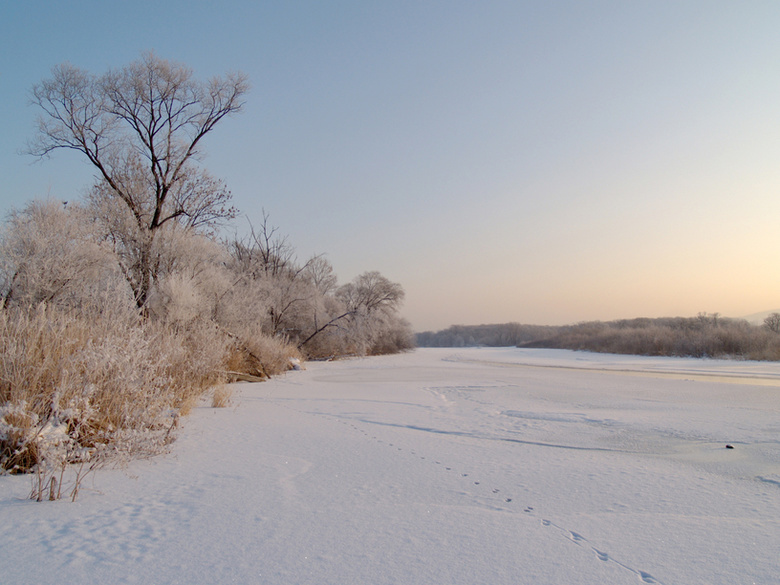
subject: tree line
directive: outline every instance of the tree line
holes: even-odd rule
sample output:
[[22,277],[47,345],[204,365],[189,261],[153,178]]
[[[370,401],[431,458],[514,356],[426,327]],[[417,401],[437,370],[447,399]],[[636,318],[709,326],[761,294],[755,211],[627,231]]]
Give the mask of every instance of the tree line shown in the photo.
[[39,112],[37,132],[26,148],[29,154],[45,159],[61,149],[75,151],[95,169],[96,180],[83,199],[70,201],[36,200],[10,212],[0,231],[0,466],[10,472],[37,471],[41,479],[37,497],[70,462],[96,466],[108,454],[161,448],[170,438],[179,413],[186,412],[206,390],[241,377],[261,378],[283,371],[301,359],[398,352],[414,346],[410,325],[398,314],[405,295],[402,287],[373,270],[340,285],[330,262],[322,254],[299,262],[294,248],[263,213],[259,225],[248,225],[243,236],[223,236],[238,216],[228,186],[200,166],[205,138],[226,118],[242,112],[249,86],[246,76],[237,73],[202,81],[189,68],[149,53],[126,66],[97,76],[66,63],[53,68],[51,77],[32,87],[32,102]]
[[454,325],[439,331],[424,331],[416,334],[416,342],[419,347],[463,347],[476,346],[499,347],[517,346],[521,344],[551,337],[557,331],[557,327],[531,325],[516,323],[507,323],[503,324],[461,325]]
[[639,355],[709,357],[727,357],[760,360],[780,360],[780,314],[774,313],[768,316],[760,327],[741,319],[728,319],[716,314],[701,313],[694,317],[624,319],[606,322],[592,321],[562,326],[538,326],[515,323],[471,326],[455,325],[437,332],[430,331],[417,334],[416,340],[419,347],[512,346],[535,348],[552,348]]

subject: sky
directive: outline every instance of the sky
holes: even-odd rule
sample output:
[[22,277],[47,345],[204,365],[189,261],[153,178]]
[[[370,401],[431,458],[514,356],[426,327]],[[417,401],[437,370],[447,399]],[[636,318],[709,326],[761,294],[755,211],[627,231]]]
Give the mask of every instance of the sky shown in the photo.
[[65,61],[97,74],[128,64],[147,51],[191,67],[199,79],[241,70],[252,83],[244,111],[220,123],[205,141],[203,166],[227,183],[243,216],[234,227],[240,232],[267,213],[303,259],[324,252],[343,284],[364,271],[377,270],[406,289],[403,314],[419,332],[460,324],[518,322],[544,325],[638,317],[692,316],[702,311],[736,317],[780,308],[780,5],[774,1],[533,1],[471,0],[317,1],[51,1],[5,2],[0,16],[0,215],[35,198],[78,199],[94,181],[91,167],[74,152],[59,151],[43,162],[21,153],[35,135],[37,111],[29,103],[31,85],[49,77],[52,67]]

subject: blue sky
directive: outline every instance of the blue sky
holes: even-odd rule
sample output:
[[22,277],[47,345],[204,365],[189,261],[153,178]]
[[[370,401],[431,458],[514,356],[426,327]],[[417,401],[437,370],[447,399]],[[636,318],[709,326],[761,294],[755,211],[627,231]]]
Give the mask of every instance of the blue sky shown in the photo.
[[642,316],[694,315],[702,310],[736,317],[780,306],[780,3],[748,1],[557,2],[487,1],[179,2],[31,1],[0,7],[0,213],[38,196],[74,200],[91,184],[92,171],[75,153],[59,152],[41,163],[19,153],[34,134],[36,112],[28,103],[31,85],[47,77],[53,65],[66,61],[96,73],[128,63],[147,50],[191,66],[202,79],[237,69],[249,75],[252,86],[244,112],[222,123],[206,141],[204,166],[230,185],[238,209],[257,223],[264,208],[303,258],[325,252],[343,283],[365,270],[378,270],[407,289],[406,315],[417,330],[441,328],[453,323],[522,322],[548,324]]

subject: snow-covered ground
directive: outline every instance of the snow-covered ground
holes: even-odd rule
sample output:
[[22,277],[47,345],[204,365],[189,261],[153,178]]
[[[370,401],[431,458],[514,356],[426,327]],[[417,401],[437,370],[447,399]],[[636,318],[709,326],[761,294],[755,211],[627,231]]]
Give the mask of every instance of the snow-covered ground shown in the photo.
[[76,503],[27,501],[30,477],[0,477],[0,582],[5,584],[114,583],[165,584],[513,584],[775,584],[780,582],[780,365],[753,362],[626,357],[575,352],[510,349],[422,349],[406,355],[307,364],[307,369],[265,383],[237,385],[231,408],[199,408],[186,420],[171,453],[118,470],[103,470],[87,481]]

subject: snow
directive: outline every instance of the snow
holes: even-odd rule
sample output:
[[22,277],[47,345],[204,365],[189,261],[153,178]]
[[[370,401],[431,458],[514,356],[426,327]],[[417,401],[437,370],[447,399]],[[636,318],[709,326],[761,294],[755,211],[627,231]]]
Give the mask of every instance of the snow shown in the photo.
[[185,421],[171,453],[89,476],[76,502],[29,502],[30,477],[0,477],[0,583],[246,584],[627,584],[767,584],[780,582],[780,365],[772,363],[617,356],[555,350],[475,349],[423,349],[401,355],[318,363],[262,384],[238,384],[229,409],[197,408]]

